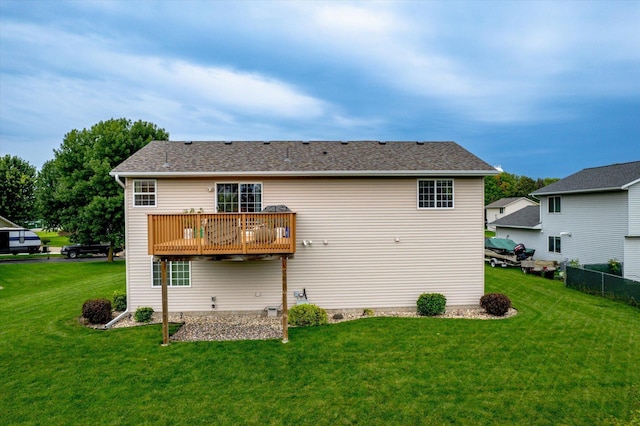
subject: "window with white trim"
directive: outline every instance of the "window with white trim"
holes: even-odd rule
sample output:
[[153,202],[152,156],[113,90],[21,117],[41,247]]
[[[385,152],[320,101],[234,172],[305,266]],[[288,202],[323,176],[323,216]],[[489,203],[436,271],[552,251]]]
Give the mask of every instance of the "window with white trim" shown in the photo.
[[[187,261],[169,261],[167,264],[167,285],[170,287],[188,287],[191,285],[190,278],[190,269],[191,263]],[[152,287],[161,287],[162,283],[162,276],[161,261],[153,261],[152,264]]]
[[262,184],[258,183],[218,183],[216,186],[217,208],[217,212],[260,212],[262,209]]
[[133,185],[133,190],[134,206],[139,207],[156,207],[156,181],[152,179],[147,180],[134,180]]
[[561,253],[561,237],[555,236],[551,236],[549,237],[548,238],[548,251],[550,252]]
[[548,212],[551,213],[560,213],[561,211],[561,197],[559,196],[553,196],[548,198]]
[[420,179],[418,182],[418,209],[446,209],[454,207],[454,188],[453,179]]

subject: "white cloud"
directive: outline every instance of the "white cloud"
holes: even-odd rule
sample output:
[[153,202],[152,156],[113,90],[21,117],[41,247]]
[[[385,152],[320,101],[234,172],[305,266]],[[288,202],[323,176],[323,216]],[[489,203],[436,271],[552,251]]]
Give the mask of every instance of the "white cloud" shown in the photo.
[[[549,102],[580,96],[626,96],[640,93],[640,86],[636,81],[618,78],[599,79],[604,68],[612,75],[618,72],[621,63],[636,67],[640,62],[640,8],[586,3],[533,3],[477,2],[445,4],[439,3],[392,3],[321,3],[294,10],[307,16],[287,28],[290,38],[299,37],[317,47],[324,55],[342,58],[342,66],[358,69],[365,78],[373,79],[380,85],[395,89],[428,103],[435,103],[468,119],[483,122],[536,122],[568,114],[557,109],[549,114]],[[628,72],[623,65],[621,76]]]

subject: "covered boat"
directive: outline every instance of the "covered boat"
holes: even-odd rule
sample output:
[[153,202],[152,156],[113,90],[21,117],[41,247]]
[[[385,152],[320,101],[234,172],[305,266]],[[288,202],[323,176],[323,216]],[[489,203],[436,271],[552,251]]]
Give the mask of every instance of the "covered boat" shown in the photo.
[[489,262],[493,268],[494,266],[499,265],[504,267],[509,266],[520,266],[521,261],[532,258],[535,252],[535,249],[527,249],[523,244],[519,244],[510,239],[501,238],[497,238],[485,238],[485,260]]

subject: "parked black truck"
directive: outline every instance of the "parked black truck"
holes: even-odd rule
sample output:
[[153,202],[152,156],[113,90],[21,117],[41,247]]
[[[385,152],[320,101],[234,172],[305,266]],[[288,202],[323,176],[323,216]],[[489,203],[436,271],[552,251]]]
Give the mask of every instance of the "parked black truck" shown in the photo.
[[[60,253],[67,256],[69,258],[73,259],[77,258],[80,254],[99,254],[108,255],[109,251],[110,244],[105,244],[100,243],[96,244],[78,244],[63,246]],[[114,254],[123,250],[114,246]]]

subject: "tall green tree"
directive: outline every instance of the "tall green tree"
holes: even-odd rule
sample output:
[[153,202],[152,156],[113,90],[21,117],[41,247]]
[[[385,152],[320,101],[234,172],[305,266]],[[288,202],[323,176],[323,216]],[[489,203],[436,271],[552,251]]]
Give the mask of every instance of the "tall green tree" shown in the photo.
[[[112,261],[113,247],[124,244],[124,195],[122,189],[109,174],[113,168],[152,140],[168,140],[169,134],[164,130],[151,123],[120,118],[100,122],[88,129],[70,131],[65,137],[59,149],[54,150],[55,158],[42,169],[47,173],[41,178],[42,188],[38,198],[42,208],[52,212],[50,223],[59,225],[66,231],[70,232],[70,239],[75,242],[85,243],[98,242],[109,242],[111,246],[108,259]],[[47,189],[46,182],[50,185]]]
[[0,214],[10,220],[16,223],[25,226],[28,222],[38,218],[34,209],[35,203],[35,188],[37,172],[35,167],[31,166],[28,162],[16,156],[7,155],[0,157]]
[[525,197],[533,199],[529,194],[536,190],[548,185],[560,179],[557,178],[539,178],[536,180],[526,176],[520,176],[506,172],[502,172],[497,175],[485,177],[485,206],[500,199],[510,197]]

